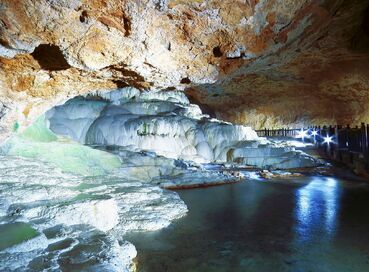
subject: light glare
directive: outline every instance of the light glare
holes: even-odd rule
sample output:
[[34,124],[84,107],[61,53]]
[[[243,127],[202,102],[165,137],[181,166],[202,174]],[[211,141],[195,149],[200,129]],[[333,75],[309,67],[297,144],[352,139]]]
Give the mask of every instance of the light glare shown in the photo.
[[300,138],[303,139],[307,137],[308,137],[308,131],[303,129],[302,129],[299,131],[298,132],[296,136],[296,138]]
[[333,137],[331,136],[328,136],[324,137],[324,142],[322,143],[325,143],[329,145],[329,144],[333,142]]

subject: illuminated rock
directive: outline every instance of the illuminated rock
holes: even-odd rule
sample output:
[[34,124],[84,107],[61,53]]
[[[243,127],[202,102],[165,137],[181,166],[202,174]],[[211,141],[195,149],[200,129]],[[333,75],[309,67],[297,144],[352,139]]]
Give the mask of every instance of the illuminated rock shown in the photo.
[[56,225],[61,224],[68,225],[75,225],[86,224],[92,226],[101,231],[108,231],[115,227],[118,223],[118,209],[117,204],[114,199],[110,199],[106,200],[89,200],[76,203],[63,203],[60,205],[49,207],[42,206],[28,209],[21,214],[29,220],[34,220],[40,218],[47,220],[47,225]]
[[[56,107],[47,113],[50,123],[50,127],[54,132],[69,136],[70,138],[83,144],[103,146],[119,146],[131,151],[150,151],[162,156],[175,159],[181,159],[203,163],[214,162],[221,163],[230,162],[262,168],[272,168],[283,169],[316,166],[320,162],[303,153],[295,151],[293,147],[289,146],[279,147],[272,143],[258,137],[255,131],[248,127],[223,122],[202,114],[199,108],[189,103],[183,93],[170,91],[164,92],[150,92],[131,96],[132,87],[104,95],[104,99],[111,98],[110,103],[103,104],[99,101],[89,98],[84,99],[78,98],[70,101],[64,105]],[[85,137],[81,137],[81,123],[91,125],[87,127],[82,125]],[[73,112],[78,118],[70,118],[66,112]],[[95,113],[96,105],[105,105],[104,109],[100,107]],[[88,110],[90,104],[92,109]]]
[[[167,191],[155,186],[132,179],[125,178],[124,170],[100,176],[85,177],[63,173],[58,169],[47,163],[13,156],[0,156],[0,167],[2,175],[0,177],[0,208],[1,214],[0,225],[14,229],[11,224],[14,220],[28,223],[41,234],[36,237],[13,246],[0,248],[1,270],[15,269],[22,270],[32,269],[36,270],[53,268],[62,270],[85,269],[109,271],[132,271],[133,267],[132,259],[138,254],[133,245],[124,240],[124,235],[130,231],[140,231],[155,230],[168,226],[171,221],[184,216],[187,212],[187,207],[175,192]],[[94,261],[90,260],[91,255],[99,257]],[[14,191],[9,192],[11,187]]]
[[99,90],[110,90],[127,85],[147,89],[159,89],[173,88],[184,90],[195,100],[223,119],[257,128],[264,127],[299,126],[304,124],[355,123],[368,120],[368,101],[360,98],[368,96],[368,2],[360,0],[302,0],[234,1],[229,0],[197,1],[118,0],[74,1],[23,1],[3,0],[0,12],[1,23],[0,44],[0,101],[7,111],[0,110],[1,142],[11,134],[16,122],[21,131],[47,110],[75,96]]

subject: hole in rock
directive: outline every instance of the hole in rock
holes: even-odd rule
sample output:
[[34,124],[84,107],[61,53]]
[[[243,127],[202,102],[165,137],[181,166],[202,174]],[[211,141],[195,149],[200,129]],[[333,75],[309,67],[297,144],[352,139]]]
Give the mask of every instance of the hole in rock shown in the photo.
[[222,57],[223,54],[220,47],[218,46],[217,46],[213,48],[213,55],[218,58],[218,57]]
[[42,44],[37,47],[36,48],[32,54],[33,58],[38,62],[42,69],[50,71],[54,71],[63,70],[67,69],[71,67],[67,62],[58,46],[53,45],[49,44]]
[[5,46],[3,47],[8,47],[9,46],[9,42],[4,39],[0,38],[0,45]]
[[82,11],[82,12],[79,18],[80,22],[83,23],[87,22],[88,16],[88,14],[86,10]]
[[124,81],[120,80],[114,80],[113,82],[116,84],[117,88],[122,88],[130,86]]
[[183,79],[179,82],[182,84],[190,84],[191,82],[191,80],[187,77],[185,78],[181,78]]
[[131,31],[131,21],[127,16],[123,15],[123,24],[125,31],[125,32],[124,36],[127,37],[130,35]]

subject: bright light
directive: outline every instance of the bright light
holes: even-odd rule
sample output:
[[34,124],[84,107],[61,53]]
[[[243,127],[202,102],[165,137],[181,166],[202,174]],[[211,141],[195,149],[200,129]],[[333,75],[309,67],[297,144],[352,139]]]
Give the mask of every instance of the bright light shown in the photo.
[[303,139],[307,137],[308,137],[308,130],[301,129],[301,130],[297,132],[296,138],[300,138]]
[[311,135],[313,136],[317,136],[318,135],[318,131],[314,130],[312,130]]
[[324,137],[324,139],[323,143],[325,143],[329,145],[329,144],[333,142],[333,137],[331,136],[328,136]]

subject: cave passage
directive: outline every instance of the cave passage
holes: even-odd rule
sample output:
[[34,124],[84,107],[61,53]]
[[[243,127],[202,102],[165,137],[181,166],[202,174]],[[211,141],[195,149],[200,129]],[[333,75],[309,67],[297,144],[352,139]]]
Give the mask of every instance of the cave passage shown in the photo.
[[0,7],[0,271],[147,272],[369,272],[369,0],[210,0],[185,1],[181,0],[99,0],[87,1],[47,0],[27,1],[1,0]]
[[[6,234],[0,241],[0,268],[39,270],[43,267],[57,267],[62,270],[93,270],[116,271],[115,267],[131,271],[136,257],[139,271],[161,271],[166,269],[182,271],[219,269],[237,271],[257,271],[277,268],[282,271],[290,269],[328,270],[360,271],[368,266],[366,254],[355,249],[361,248],[365,253],[369,239],[365,231],[369,225],[365,210],[369,193],[369,186],[351,175],[347,169],[341,173],[319,156],[312,142],[312,132],[301,130],[293,137],[262,138],[251,128],[218,120],[205,113],[182,92],[175,90],[145,92],[130,86],[107,92],[92,92],[85,96],[78,96],[50,109],[25,130],[15,135],[0,149],[0,169],[3,174],[0,178],[1,232]],[[361,239],[346,241],[350,226],[360,221],[360,228],[356,229]],[[348,247],[355,265],[342,258],[330,257],[343,255]],[[98,256],[93,261],[87,256]],[[324,141],[325,147],[333,143]],[[178,189],[193,189],[184,192]],[[320,254],[323,247],[326,255]]]

